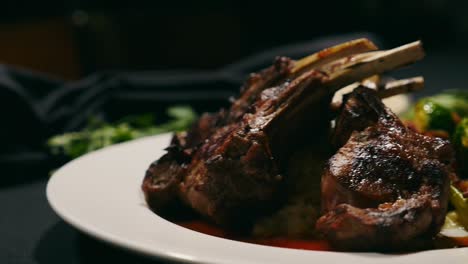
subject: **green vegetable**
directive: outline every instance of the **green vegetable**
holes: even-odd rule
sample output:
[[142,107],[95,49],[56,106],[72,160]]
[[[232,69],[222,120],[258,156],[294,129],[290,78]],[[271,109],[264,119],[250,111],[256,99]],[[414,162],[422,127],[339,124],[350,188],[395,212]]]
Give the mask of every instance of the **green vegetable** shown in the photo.
[[453,142],[463,148],[468,149],[468,118],[465,118],[461,120],[461,122],[457,125],[453,138]]
[[456,90],[448,90],[431,97],[429,98],[434,102],[463,117],[468,115],[468,91]]
[[468,118],[464,118],[457,126],[454,133],[452,137],[452,142],[455,148],[457,156],[457,163],[461,174],[461,176],[468,177]]
[[406,113],[403,118],[411,120],[421,132],[429,131],[444,131],[449,134],[453,133],[458,120],[462,117],[468,116],[468,92],[459,90],[448,90],[433,96],[420,99],[416,104],[415,107]]
[[424,98],[417,103],[414,110],[414,122],[416,126],[420,131],[439,130],[446,131],[450,133],[454,130],[455,126],[455,122],[453,118],[452,113],[449,109],[437,103],[430,98]]
[[155,118],[153,114],[148,114],[137,116],[127,116],[115,124],[111,124],[97,118],[90,119],[87,126],[81,131],[77,132],[67,133],[53,137],[48,140],[47,144],[52,154],[59,155],[64,155],[72,159],[80,156],[86,153],[114,144],[146,136],[168,132],[185,130],[196,120],[196,115],[190,107],[176,106],[168,109],[169,121],[163,124],[155,125]]
[[450,188],[450,200],[452,204],[455,208],[458,218],[458,220],[467,230],[468,228],[468,199],[463,197],[463,193],[460,192],[455,186],[451,185]]

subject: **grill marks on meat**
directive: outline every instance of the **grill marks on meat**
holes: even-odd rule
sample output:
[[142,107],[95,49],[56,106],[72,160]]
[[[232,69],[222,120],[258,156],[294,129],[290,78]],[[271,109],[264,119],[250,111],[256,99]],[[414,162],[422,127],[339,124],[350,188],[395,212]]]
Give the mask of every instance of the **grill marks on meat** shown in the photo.
[[241,94],[239,98],[233,102],[229,111],[221,109],[219,112],[212,114],[208,113],[204,113],[188,132],[181,132],[175,134],[165,155],[151,164],[146,173],[142,185],[142,189],[148,204],[153,211],[163,214],[169,213],[170,214],[173,208],[180,208],[181,200],[179,196],[179,186],[187,173],[187,169],[195,153],[202,144],[219,128],[236,122],[245,113],[250,110],[252,104],[258,95],[267,87],[287,75],[293,64],[291,59],[284,57],[277,57],[272,66],[258,73],[252,74],[241,89]]
[[[283,178],[277,157],[272,151],[272,147],[275,143],[272,136],[280,130],[289,128],[270,124],[287,111],[280,111],[296,105],[300,101],[304,101],[303,96],[308,96],[305,91],[321,82],[322,75],[314,71],[310,71],[291,82],[266,90],[253,106],[252,112],[245,114],[240,122],[235,123],[219,128],[215,132],[200,148],[194,157],[184,181],[181,185],[181,194],[183,198],[191,207],[219,224],[241,228],[270,209],[275,207],[275,201],[280,201],[283,194],[279,192]],[[270,98],[270,94],[275,94],[274,99]]]
[[375,91],[362,87],[357,89],[346,98],[335,127],[334,140],[338,145],[344,144],[329,161],[322,178],[322,206],[325,213],[317,223],[317,229],[339,248],[355,250],[384,249],[389,250],[406,247],[419,238],[430,237],[439,232],[444,220],[448,202],[449,178],[453,173],[454,154],[449,142],[441,139],[428,137],[417,133],[405,127],[401,122],[380,100]]
[[[215,223],[237,229],[246,227],[256,218],[274,208],[286,197],[283,163],[305,138],[304,134],[315,126],[321,128],[321,134],[326,134],[331,98],[337,89],[376,74],[380,74],[408,64],[422,58],[424,54],[419,41],[391,50],[347,56],[356,50],[346,44],[338,45],[334,52],[320,53],[295,63],[285,58],[279,58],[273,66],[248,80],[238,100],[233,102],[231,109],[212,115],[203,115],[188,133],[180,133],[175,135],[166,155],[151,165],[146,174],[142,187],[150,208],[159,213],[163,212],[174,203],[187,205]],[[329,192],[324,191],[324,197],[328,197],[329,214],[323,217],[319,227],[332,240],[344,234],[339,226],[331,223],[346,223],[358,226],[364,223],[369,237],[380,234],[387,224],[392,227],[398,217],[384,219],[382,211],[387,209],[387,215],[401,215],[404,210],[409,212],[400,219],[420,219],[419,215],[430,215],[430,225],[436,229],[439,224],[435,219],[438,210],[445,211],[444,202],[446,198],[445,182],[441,184],[430,181],[429,172],[425,174],[422,169],[411,163],[416,172],[414,183],[407,186],[397,179],[393,180],[394,174],[407,174],[394,168],[412,168],[397,156],[398,150],[378,149],[365,149],[366,144],[370,142],[377,146],[381,136],[391,132],[396,136],[388,136],[388,143],[398,139],[404,145],[399,134],[402,130],[409,135],[395,116],[388,111],[372,93],[361,92],[362,98],[354,94],[344,101],[348,110],[336,127],[342,127],[342,133],[337,133],[335,142],[354,143],[355,147],[349,145],[350,151],[342,154],[349,162],[338,158],[328,172],[332,177],[325,177]],[[378,168],[372,158],[395,152],[388,160],[394,171],[387,170],[383,162],[381,171],[387,172],[384,181],[367,172],[369,168]],[[356,222],[362,212],[358,203],[369,205],[368,222]],[[439,163],[429,163],[434,168],[439,168],[440,173],[431,169],[435,179],[441,178],[446,171]],[[360,52],[372,49],[376,46],[354,42]],[[411,201],[406,208],[398,207],[396,200]],[[408,220],[399,226],[409,229],[415,221]],[[334,210],[347,203],[353,211]],[[441,142],[441,149],[434,155],[442,155],[446,148],[445,142]],[[350,135],[344,132],[350,127],[361,132]],[[427,194],[429,198],[419,201],[420,197],[413,194]],[[414,144],[415,150],[428,148]],[[382,193],[371,191],[376,185]],[[418,137],[408,136],[408,142]],[[404,187],[401,192],[393,191],[400,187]],[[309,135],[308,139],[321,140]],[[345,177],[354,170],[352,177]],[[412,231],[409,236],[421,232]],[[357,236],[363,235],[346,230]],[[337,192],[333,197],[330,192]],[[352,241],[353,237],[344,241]]]
[[[206,141],[213,142],[222,141],[227,134],[235,129],[237,123],[241,122],[245,115],[254,111],[253,105],[266,88],[278,86],[288,78],[295,78],[304,72],[344,56],[376,49],[375,45],[366,39],[360,39],[338,45],[309,56],[297,62],[285,57],[278,57],[272,66],[258,73],[252,74],[241,89],[241,93],[238,99],[234,101],[228,111],[222,110],[215,114],[204,114],[194,126],[186,133],[179,133],[175,135],[165,155],[150,166],[143,181],[142,188],[146,199],[152,210],[161,213],[171,209],[173,203],[171,199],[178,201],[182,200],[196,208],[201,207],[193,202],[188,202],[187,196],[193,196],[184,194],[188,186],[193,186],[193,176],[186,183],[182,182],[189,169],[195,171],[200,168],[190,165],[195,156],[202,158],[202,154],[194,155]],[[262,151],[256,142],[248,157],[257,157],[259,163],[267,150]],[[231,144],[227,152],[243,151],[244,145]],[[233,142],[239,141],[243,143],[240,134],[232,138]],[[203,150],[204,155],[211,152]],[[216,144],[213,145],[207,149],[215,148]],[[161,201],[155,201],[162,197]]]
[[[363,251],[368,250],[388,251],[416,249],[425,240],[431,237],[424,237],[424,232],[431,223],[431,216],[432,214],[429,201],[426,197],[417,197],[404,200],[399,200],[393,203],[377,208],[366,208],[362,209],[346,204],[341,204],[325,216],[319,219],[317,226],[319,231],[326,232],[327,238],[336,248],[343,250]],[[415,238],[414,234],[421,234]]]

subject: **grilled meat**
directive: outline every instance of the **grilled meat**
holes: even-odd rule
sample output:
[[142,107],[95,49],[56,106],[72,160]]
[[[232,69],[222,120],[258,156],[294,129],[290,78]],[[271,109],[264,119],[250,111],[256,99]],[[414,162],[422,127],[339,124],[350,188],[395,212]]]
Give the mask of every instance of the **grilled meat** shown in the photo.
[[448,203],[449,179],[453,173],[454,153],[448,141],[419,134],[405,127],[395,114],[383,105],[376,92],[367,88],[359,87],[345,98],[335,127],[334,142],[343,145],[329,161],[322,178],[322,207],[325,214],[317,221],[317,228],[338,248],[356,250],[384,249],[388,250],[407,247],[417,239],[431,238],[438,233],[444,221]]
[[[361,52],[374,50],[375,46],[367,40],[357,40],[324,50],[298,61],[283,58],[277,59],[275,65],[257,74],[252,75],[244,87],[239,98],[234,102],[229,110],[212,115],[204,115],[187,134],[176,134],[166,155],[151,165],[146,174],[142,186],[147,202],[154,211],[159,212],[163,211],[176,201],[181,202],[217,224],[237,228],[247,226],[258,216],[264,214],[277,205],[286,195],[283,191],[285,174],[284,164],[296,147],[308,139],[324,142],[330,115],[329,106],[335,90],[373,75],[382,73],[409,64],[424,56],[420,43],[416,42],[393,50],[369,53]],[[312,137],[310,131],[314,131]]]
[[241,89],[241,94],[240,98],[234,101],[229,112],[222,109],[216,113],[204,113],[188,132],[184,132],[176,133],[173,137],[165,155],[151,164],[146,173],[142,186],[147,202],[151,209],[157,212],[164,213],[171,210],[174,204],[179,205],[178,188],[183,178],[187,173],[187,167],[198,147],[220,127],[238,120],[249,108],[259,93],[274,81],[279,79],[286,74],[291,67],[292,61],[288,58],[284,57],[280,57],[275,60],[274,65],[257,74],[252,74]]

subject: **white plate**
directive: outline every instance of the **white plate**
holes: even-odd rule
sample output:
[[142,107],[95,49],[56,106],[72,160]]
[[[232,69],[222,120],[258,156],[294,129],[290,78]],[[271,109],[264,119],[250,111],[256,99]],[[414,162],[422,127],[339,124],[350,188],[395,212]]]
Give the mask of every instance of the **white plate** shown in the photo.
[[113,146],[88,154],[65,165],[52,176],[47,187],[47,197],[52,207],[65,221],[79,229],[97,238],[128,249],[151,256],[166,258],[183,262],[210,263],[233,263],[237,264],[250,263],[338,263],[344,260],[347,264],[382,263],[468,263],[468,248],[460,249],[437,250],[401,255],[390,255],[371,253],[346,253],[297,250],[264,246],[240,242],[214,237],[189,230],[178,226],[161,218],[150,211],[145,204],[140,189],[140,185],[147,166],[162,154],[170,139],[170,134],[149,137]]

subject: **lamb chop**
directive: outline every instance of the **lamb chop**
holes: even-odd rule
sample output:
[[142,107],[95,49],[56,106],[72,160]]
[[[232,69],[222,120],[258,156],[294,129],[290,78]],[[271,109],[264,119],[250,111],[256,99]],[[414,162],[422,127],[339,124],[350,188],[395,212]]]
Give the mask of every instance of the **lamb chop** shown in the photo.
[[338,248],[352,250],[382,250],[403,249],[415,244],[416,240],[429,239],[439,232],[444,221],[448,203],[449,179],[454,176],[453,166],[454,160],[454,153],[449,142],[442,139],[425,136],[406,128],[403,124],[381,101],[375,91],[360,86],[345,98],[335,125],[334,140],[341,148],[329,161],[322,178],[322,208],[325,213],[318,221],[316,227]]
[[165,155],[151,164],[146,173],[142,186],[146,200],[151,209],[161,214],[171,213],[180,208],[180,201],[177,190],[198,147],[220,127],[239,121],[246,112],[250,110],[253,103],[262,91],[283,81],[287,78],[292,79],[308,69],[319,67],[337,59],[350,55],[378,49],[373,43],[366,39],[357,39],[328,48],[297,61],[284,57],[277,57],[272,66],[257,73],[252,73],[241,89],[241,93],[238,99],[234,101],[228,112],[222,109],[217,113],[204,113],[188,132],[175,133]]
[[[388,71],[408,64],[422,58],[424,54],[419,41],[393,50],[371,53],[362,53],[351,56],[340,57],[325,63],[320,59],[322,55],[311,55],[318,60],[303,64],[299,69],[294,67],[286,72],[286,77],[275,78],[255,88],[250,84],[243,94],[239,103],[234,102],[230,110],[214,118],[215,122],[209,120],[208,133],[189,132],[187,137],[175,138],[179,148],[183,147],[175,155],[170,152],[148,170],[142,186],[149,204],[156,211],[176,197],[202,215],[218,224],[236,228],[247,226],[253,219],[267,212],[285,197],[283,191],[285,173],[282,164],[304,139],[311,127],[316,126],[322,135],[326,134],[329,114],[329,104],[334,93],[337,89],[370,76]],[[192,133],[207,136],[197,144],[188,143]],[[152,202],[163,196],[162,202]],[[251,96],[245,96],[246,92],[253,91]],[[202,127],[199,122],[194,129]]]

